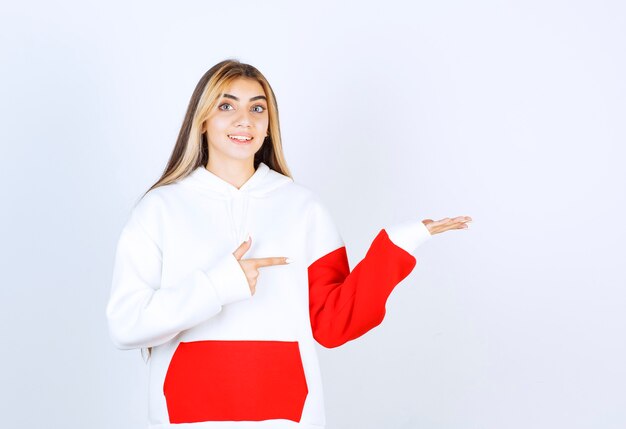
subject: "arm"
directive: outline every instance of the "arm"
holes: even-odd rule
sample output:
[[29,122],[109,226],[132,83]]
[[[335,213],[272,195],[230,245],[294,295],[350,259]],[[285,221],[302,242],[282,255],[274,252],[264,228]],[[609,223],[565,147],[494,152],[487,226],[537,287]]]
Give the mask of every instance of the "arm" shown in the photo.
[[241,267],[233,254],[226,255],[210,266],[200,267],[190,272],[176,284],[161,289],[162,252],[140,221],[136,213],[133,213],[120,235],[116,250],[111,292],[106,312],[110,335],[117,348],[124,349],[143,348],[155,346],[167,342],[180,332],[196,325],[219,313],[223,305],[250,297],[251,293],[247,279]]
[[381,230],[374,239],[364,258],[350,272],[346,249],[337,229],[328,212],[323,206],[317,206],[314,223],[316,232],[313,251],[314,261],[308,266],[309,284],[309,306],[311,323],[315,339],[322,345],[329,348],[339,346],[362,335],[381,323],[385,315],[385,304],[392,291],[414,268],[417,260],[409,252],[414,250],[431,236],[428,229],[421,221],[406,221]]

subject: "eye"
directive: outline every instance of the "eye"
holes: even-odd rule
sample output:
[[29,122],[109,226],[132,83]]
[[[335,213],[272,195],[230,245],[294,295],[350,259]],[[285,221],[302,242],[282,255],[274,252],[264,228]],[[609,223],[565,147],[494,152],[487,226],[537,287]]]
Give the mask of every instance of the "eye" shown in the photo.
[[232,110],[230,109],[222,109],[223,106],[228,106],[233,107],[228,103],[225,103],[221,104],[218,108],[221,110]]
[[253,107],[253,109],[255,108],[259,108],[263,110],[258,110],[255,112],[262,113],[264,110],[265,112],[265,107],[261,105],[257,105]]

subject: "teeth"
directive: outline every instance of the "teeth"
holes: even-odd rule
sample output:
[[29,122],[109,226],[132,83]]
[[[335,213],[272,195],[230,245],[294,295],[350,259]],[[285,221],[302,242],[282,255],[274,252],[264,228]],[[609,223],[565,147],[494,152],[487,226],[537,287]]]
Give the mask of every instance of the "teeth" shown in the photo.
[[233,136],[229,135],[230,139],[231,138],[237,139],[243,141],[247,141],[252,139],[251,137],[235,136]]

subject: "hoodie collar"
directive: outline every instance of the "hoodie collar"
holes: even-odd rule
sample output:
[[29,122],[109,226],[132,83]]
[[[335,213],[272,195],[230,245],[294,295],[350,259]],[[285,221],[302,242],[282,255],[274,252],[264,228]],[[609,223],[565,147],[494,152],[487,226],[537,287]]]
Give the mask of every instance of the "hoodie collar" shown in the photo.
[[206,169],[204,165],[200,165],[187,176],[184,181],[207,192],[213,196],[219,198],[226,198],[244,195],[248,195],[256,197],[263,197],[273,190],[287,183],[292,182],[292,179],[273,170],[261,161],[253,174],[239,189],[210,171]]

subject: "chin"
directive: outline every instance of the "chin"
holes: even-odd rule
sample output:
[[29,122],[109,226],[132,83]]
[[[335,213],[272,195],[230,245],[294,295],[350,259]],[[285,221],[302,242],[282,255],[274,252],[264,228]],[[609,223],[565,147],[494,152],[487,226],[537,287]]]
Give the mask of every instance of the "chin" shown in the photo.
[[215,145],[212,150],[216,150],[224,156],[228,158],[239,160],[246,160],[253,157],[259,151],[262,146],[262,142],[259,144],[253,144],[242,146],[236,146],[233,142],[228,141],[223,144]]
[[228,151],[227,153],[230,158],[232,158],[240,160],[245,160],[253,158],[260,148],[254,148],[250,147],[245,150],[233,151]]

